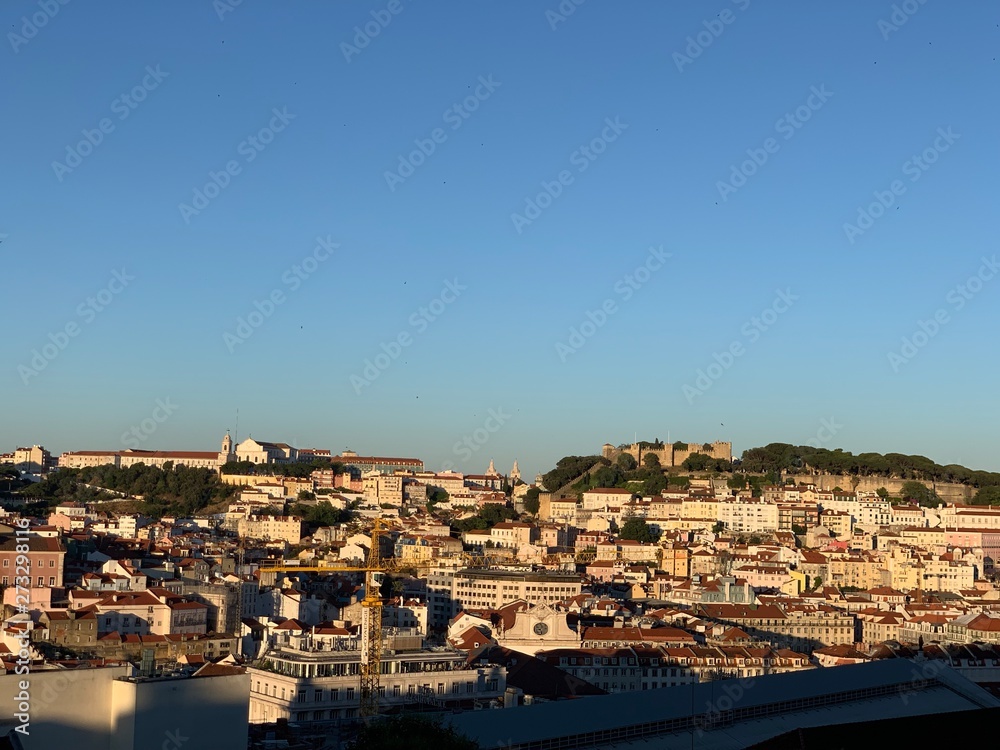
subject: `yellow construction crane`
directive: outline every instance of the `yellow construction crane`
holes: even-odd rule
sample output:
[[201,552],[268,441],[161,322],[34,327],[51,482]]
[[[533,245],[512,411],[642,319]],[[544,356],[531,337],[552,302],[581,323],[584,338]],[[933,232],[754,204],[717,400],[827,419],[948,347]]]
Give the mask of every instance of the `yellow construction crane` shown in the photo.
[[365,572],[365,595],[362,601],[360,685],[360,715],[364,717],[377,715],[378,707],[382,644],[381,628],[382,624],[382,600],[380,592],[382,576],[392,565],[380,557],[379,542],[384,525],[382,519],[376,519],[371,534],[371,544],[365,565],[354,565],[338,562],[320,566],[276,565],[266,564],[270,561],[262,561],[261,570],[268,572],[323,572],[327,573],[348,572]]
[[[380,692],[381,658],[382,652],[382,601],[380,590],[383,573],[400,568],[426,568],[441,565],[441,560],[398,561],[394,559],[385,559],[380,556],[379,543],[381,533],[386,527],[382,519],[376,519],[371,534],[371,544],[365,564],[355,565],[337,562],[314,566],[271,564],[267,560],[261,561],[261,572],[325,573],[354,572],[365,572],[365,595],[362,601],[360,685],[360,716],[367,717],[377,715]],[[461,560],[469,567],[484,567],[501,561],[489,555],[461,554]]]

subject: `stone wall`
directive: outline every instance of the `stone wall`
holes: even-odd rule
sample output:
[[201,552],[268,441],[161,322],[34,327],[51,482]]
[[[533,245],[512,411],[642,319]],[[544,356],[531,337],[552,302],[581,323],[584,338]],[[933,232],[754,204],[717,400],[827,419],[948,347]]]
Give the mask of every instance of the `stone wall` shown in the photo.
[[[793,481],[797,484],[815,483],[821,489],[828,490],[838,486],[845,491],[855,490],[861,492],[875,491],[880,487],[885,487],[892,497],[899,495],[905,482],[911,480],[893,479],[875,476],[869,477],[857,477],[824,474],[818,475],[802,474],[800,475],[786,475],[784,479]],[[966,485],[950,483],[937,483],[929,481],[923,483],[935,491],[945,502],[956,503],[967,503],[976,493],[976,488]]]

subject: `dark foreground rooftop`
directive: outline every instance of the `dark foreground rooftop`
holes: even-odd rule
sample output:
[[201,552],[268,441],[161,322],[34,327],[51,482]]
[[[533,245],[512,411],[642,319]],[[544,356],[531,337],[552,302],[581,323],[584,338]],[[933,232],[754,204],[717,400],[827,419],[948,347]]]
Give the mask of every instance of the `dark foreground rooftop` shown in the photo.
[[547,750],[592,747],[640,747],[649,750],[693,747],[737,750],[804,728],[1000,708],[1000,701],[944,664],[895,659],[877,662],[741,680],[716,681],[697,685],[591,697],[502,710],[482,711],[453,716],[452,725],[479,743],[481,748],[504,748],[508,750]]

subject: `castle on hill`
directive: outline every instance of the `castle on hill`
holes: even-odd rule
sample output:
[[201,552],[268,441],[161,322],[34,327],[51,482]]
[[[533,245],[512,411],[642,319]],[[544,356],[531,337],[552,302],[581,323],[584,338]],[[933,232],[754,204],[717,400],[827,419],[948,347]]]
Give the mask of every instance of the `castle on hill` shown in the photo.
[[641,467],[644,457],[651,453],[657,456],[661,467],[666,468],[680,466],[691,455],[696,453],[731,462],[732,458],[732,443],[716,441],[709,443],[700,444],[694,443],[688,444],[679,441],[672,443],[657,443],[639,442],[617,448],[608,442],[602,448],[602,456],[613,461],[621,454],[629,453]]

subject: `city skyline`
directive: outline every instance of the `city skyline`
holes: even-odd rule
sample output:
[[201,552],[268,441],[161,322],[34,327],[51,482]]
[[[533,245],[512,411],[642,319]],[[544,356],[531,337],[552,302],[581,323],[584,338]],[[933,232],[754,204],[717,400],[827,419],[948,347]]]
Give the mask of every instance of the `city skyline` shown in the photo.
[[[448,471],[474,475],[483,474],[492,461],[500,474],[506,476],[516,460],[523,481],[531,484],[535,477],[553,469],[560,458],[572,455],[601,455],[601,445],[608,444],[615,446],[630,445],[638,441],[685,442],[688,436],[671,434],[652,436],[636,434],[625,440],[608,440],[589,450],[585,449],[561,451],[555,447],[550,452],[557,457],[544,465],[533,455],[506,452],[499,454],[490,451],[489,446],[492,436],[486,428],[478,428],[454,443],[447,454],[437,453],[430,459],[418,450],[380,450],[377,446],[370,449],[348,442],[339,448],[322,441],[314,443],[258,435],[248,432],[241,436],[233,430],[226,430],[213,447],[208,444],[161,445],[152,441],[156,428],[150,431],[146,428],[156,421],[148,417],[145,424],[133,425],[131,431],[120,436],[123,440],[116,446],[90,444],[63,448],[54,443],[23,441],[16,445],[0,445],[0,451],[37,444],[49,451],[55,459],[61,454],[82,451],[192,451],[215,452],[226,435],[232,436],[234,445],[248,439],[287,444],[297,449],[329,450],[333,461],[348,451],[361,456],[380,456],[402,458],[415,458],[423,461],[425,471],[443,472]],[[775,440],[739,446],[733,444],[732,457],[739,460],[746,449],[762,447],[771,443],[785,443],[834,450],[840,449],[855,454],[870,452],[885,454],[900,452],[886,449],[854,450],[838,445],[834,438],[842,426],[832,419],[823,419],[813,437],[801,442]],[[909,455],[923,455],[939,465],[959,464],[976,471],[991,471],[995,469],[943,460],[935,455],[914,453]],[[698,440],[688,441],[691,445],[714,442],[717,437],[707,441]],[[139,442],[146,432],[151,438]],[[721,442],[730,442],[723,435]]]
[[[405,454],[468,471],[518,458],[527,477],[546,470],[560,457],[638,438],[733,442],[735,451],[775,442],[924,455],[939,463],[999,471],[991,375],[999,363],[991,325],[1000,312],[992,199],[996,157],[995,8],[971,2],[960,15],[932,2],[898,15],[891,3],[791,9],[729,0],[646,8],[639,15],[601,4],[525,8],[486,3],[454,8],[415,5],[293,7],[108,5],[88,14],[69,3],[31,34],[31,12],[8,9],[9,75],[0,85],[10,109],[7,210],[0,218],[0,257],[10,280],[1,308],[9,321],[1,379],[0,445],[39,442],[56,450],[129,447],[119,438],[168,400],[178,406],[138,447],[212,449],[240,409],[240,434],[300,444]],[[467,461],[452,448],[484,426],[491,409],[511,415]]]

